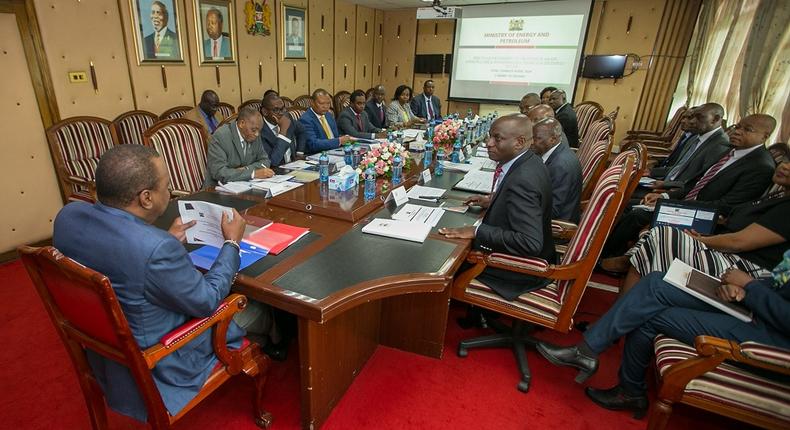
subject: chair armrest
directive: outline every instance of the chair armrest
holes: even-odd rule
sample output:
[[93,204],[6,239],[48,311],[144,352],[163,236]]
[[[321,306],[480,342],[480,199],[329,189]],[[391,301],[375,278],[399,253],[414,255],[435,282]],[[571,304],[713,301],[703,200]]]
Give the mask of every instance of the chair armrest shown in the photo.
[[739,344],[739,348],[733,351],[733,360],[753,366],[769,370],[783,374],[790,375],[790,350],[783,348],[750,341]]
[[637,129],[635,130],[630,130],[626,131],[627,135],[660,135],[664,132],[660,132],[652,130],[647,130]]
[[551,223],[552,234],[554,238],[566,240],[570,240],[574,235],[578,229],[577,225],[569,222],[558,220],[552,220]]
[[559,280],[569,280],[576,279],[581,263],[577,262],[569,265],[556,265],[550,264],[543,259],[532,257],[520,257],[502,253],[498,253],[486,254],[479,251],[471,251],[467,257],[467,262],[478,265],[482,263],[482,266],[496,268],[543,278],[547,278]]
[[143,354],[148,365],[152,369],[163,358],[171,354],[216,325],[220,324],[215,333],[215,351],[222,362],[228,365],[219,353],[223,351],[216,351],[216,333],[222,331],[224,350],[229,357],[230,353],[225,344],[225,336],[232,317],[246,307],[247,301],[245,296],[238,294],[231,294],[223,300],[217,309],[211,316],[203,318],[194,318],[163,336],[159,343],[145,350]]

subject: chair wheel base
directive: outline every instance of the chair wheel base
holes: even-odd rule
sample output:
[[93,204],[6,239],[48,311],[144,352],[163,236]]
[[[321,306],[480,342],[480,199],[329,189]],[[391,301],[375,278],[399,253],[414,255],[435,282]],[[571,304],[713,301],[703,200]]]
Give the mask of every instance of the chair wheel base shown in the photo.
[[459,345],[457,352],[457,356],[463,358],[464,358],[468,356],[468,352],[467,348],[466,348],[461,345]]
[[520,392],[526,393],[529,391],[530,381],[529,379],[523,379],[518,383],[517,388]]
[[268,429],[271,425],[273,421],[273,417],[271,413],[266,412],[255,418],[255,422],[258,427],[264,429]]

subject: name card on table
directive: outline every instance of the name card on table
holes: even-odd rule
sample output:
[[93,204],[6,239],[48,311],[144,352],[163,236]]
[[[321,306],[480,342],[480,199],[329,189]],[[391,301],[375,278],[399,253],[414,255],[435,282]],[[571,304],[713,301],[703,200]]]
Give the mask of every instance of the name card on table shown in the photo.
[[424,184],[430,181],[432,178],[430,169],[426,169],[421,172],[421,177],[423,184]]

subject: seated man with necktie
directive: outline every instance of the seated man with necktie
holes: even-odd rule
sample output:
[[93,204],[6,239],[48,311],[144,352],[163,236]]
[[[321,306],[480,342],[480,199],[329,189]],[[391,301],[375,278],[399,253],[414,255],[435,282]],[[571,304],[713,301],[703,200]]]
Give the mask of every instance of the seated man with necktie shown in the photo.
[[209,136],[213,134],[224,118],[218,109],[220,100],[217,94],[212,90],[205,90],[201,96],[200,103],[194,108],[185,113],[184,118],[191,120],[201,125]]
[[[491,126],[490,135],[486,143],[489,158],[498,163],[494,176],[492,193],[486,196],[478,195],[470,197],[465,203],[469,205],[477,205],[488,209],[478,227],[440,228],[438,232],[449,238],[472,239],[474,248],[489,252],[498,252],[524,257],[538,257],[553,263],[555,259],[555,250],[551,232],[552,188],[550,175],[541,158],[530,150],[533,125],[526,116],[517,114],[498,118]],[[545,287],[551,281],[495,268],[486,268],[477,279],[508,300],[513,300],[523,293]]]
[[376,127],[372,125],[365,110],[365,96],[364,92],[360,90],[355,90],[350,97],[350,105],[341,112],[338,118],[338,127],[340,132],[357,138],[372,139],[385,137],[385,130]]
[[337,148],[346,143],[351,141],[352,137],[347,135],[340,135],[333,115],[329,112],[331,107],[331,96],[325,89],[317,89],[311,94],[312,102],[311,107],[298,119],[304,128],[305,134],[305,153],[309,155],[331,149]]
[[261,133],[261,137],[264,148],[270,160],[270,167],[276,167],[291,162],[296,158],[297,152],[297,136],[301,135],[300,129],[302,124],[292,121],[284,106],[284,102],[276,92],[271,92],[263,98],[261,105],[261,112],[265,124],[262,128]]
[[578,148],[580,143],[580,137],[578,131],[578,120],[574,108],[566,99],[566,94],[564,90],[556,90],[551,93],[547,104],[553,108],[555,112],[555,117],[562,125],[563,130],[567,137],[571,147]]
[[263,120],[260,112],[249,106],[243,108],[239,111],[237,119],[219,128],[213,136],[209,139],[207,155],[208,173],[203,188],[214,186],[218,183],[225,183],[233,181],[247,181],[258,178],[269,178],[275,174],[269,167],[270,162],[260,135],[260,131],[263,125]]
[[411,109],[415,116],[429,121],[437,119],[441,119],[441,103],[438,97],[434,96],[435,85],[433,81],[429,79],[424,82],[423,93],[415,96],[411,101]]
[[368,118],[373,126],[380,129],[387,129],[388,125],[386,115],[385,94],[385,88],[381,85],[377,85],[374,89],[372,97],[367,102],[365,106],[365,110],[368,114]]

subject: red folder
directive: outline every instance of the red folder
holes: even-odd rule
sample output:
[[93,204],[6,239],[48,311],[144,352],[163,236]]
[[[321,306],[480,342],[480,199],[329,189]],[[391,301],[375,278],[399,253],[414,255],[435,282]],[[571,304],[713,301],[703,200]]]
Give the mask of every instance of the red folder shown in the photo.
[[309,228],[303,228],[280,223],[272,223],[249,235],[243,240],[251,244],[268,250],[270,254],[276,255],[298,240],[309,232]]

